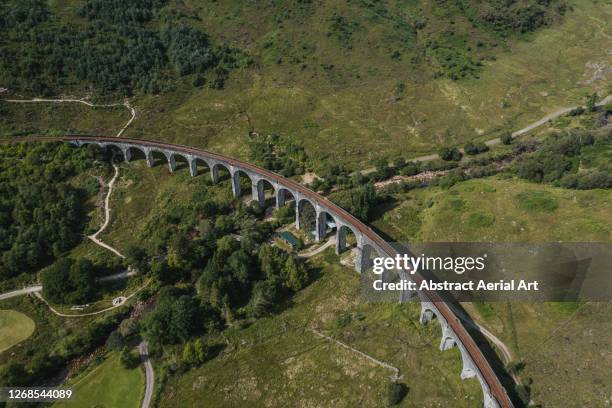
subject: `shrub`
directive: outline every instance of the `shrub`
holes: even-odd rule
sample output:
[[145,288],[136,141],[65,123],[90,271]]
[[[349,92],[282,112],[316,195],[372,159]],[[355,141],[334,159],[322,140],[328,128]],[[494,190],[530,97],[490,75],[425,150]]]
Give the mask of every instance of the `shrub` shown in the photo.
[[347,326],[351,323],[352,319],[352,315],[349,313],[341,313],[336,319],[336,324],[338,328],[342,328]]
[[578,107],[573,109],[568,113],[568,116],[578,116],[582,115],[585,111],[586,110],[582,107]]
[[125,344],[124,338],[122,334],[118,331],[113,331],[109,336],[105,344],[106,349],[110,351],[117,351],[122,350]]
[[512,144],[513,138],[511,133],[509,132],[505,132],[500,136],[500,140],[504,145],[508,145]]
[[141,360],[139,354],[131,350],[127,346],[121,351],[120,358],[120,362],[124,368],[129,369],[133,369],[139,366]]
[[450,148],[446,147],[442,147],[438,152],[439,155],[442,160],[447,161],[460,161],[462,157],[462,153],[460,152],[458,148],[454,147]]
[[409,390],[405,384],[401,383],[397,383],[393,382],[388,385],[387,392],[387,406],[390,407],[398,405],[405,397]]
[[488,227],[494,224],[495,220],[495,216],[493,214],[480,210],[478,210],[470,214],[468,224],[473,227],[480,228]]
[[558,207],[557,200],[545,191],[526,191],[516,195],[515,197],[519,205],[522,209],[531,211],[554,212]]

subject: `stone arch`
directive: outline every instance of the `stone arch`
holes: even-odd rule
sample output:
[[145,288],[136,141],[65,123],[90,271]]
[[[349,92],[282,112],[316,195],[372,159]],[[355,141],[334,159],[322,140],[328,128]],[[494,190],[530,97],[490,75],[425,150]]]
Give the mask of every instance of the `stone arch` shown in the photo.
[[261,207],[267,207],[266,191],[271,191],[271,194],[267,195],[271,198],[270,199],[275,201],[277,196],[276,191],[276,187],[273,183],[268,180],[264,178],[260,178],[252,184],[252,190],[253,200],[258,202]]
[[430,308],[426,306],[424,306],[424,303],[421,303],[421,312],[420,317],[419,319],[421,324],[426,324],[430,322],[435,316],[436,318],[436,313]]
[[118,144],[110,143],[105,143],[101,142],[99,143],[91,143],[92,145],[95,144],[99,145],[101,148],[106,150],[110,154],[109,159],[115,156],[115,161],[120,161],[122,157],[123,161],[128,161],[130,157],[130,153],[125,147]]
[[231,179],[231,171],[230,167],[223,163],[219,162],[213,162],[211,166],[210,165],[211,171],[211,177],[214,184],[227,179]]
[[[475,377],[479,373],[472,359],[463,345],[459,342],[455,342],[459,349],[462,361],[462,370],[460,376],[462,380]],[[481,387],[483,388],[483,392],[486,397],[485,387]],[[483,385],[481,381],[481,386]]]
[[135,145],[129,145],[125,147],[124,152],[124,156],[125,160],[129,162],[129,161],[141,159],[147,159],[147,154],[145,150],[139,146]]
[[196,176],[202,173],[210,172],[212,178],[212,172],[211,167],[207,161],[200,157],[196,156],[192,156],[189,163],[190,171],[191,176]]
[[232,183],[232,190],[235,198],[239,198],[242,194],[243,188],[245,191],[249,191],[245,187],[245,183],[247,179],[250,186],[250,190],[252,190],[255,183],[249,174],[245,171],[236,167],[231,175]]
[[309,232],[315,232],[316,236],[317,208],[316,204],[309,199],[305,198],[298,198],[296,206],[296,229],[305,229]]
[[167,156],[169,165],[170,172],[184,168],[190,168],[190,160],[187,156],[180,153],[174,152],[167,152]]
[[[295,205],[295,202],[296,198],[294,193],[290,190],[282,186],[279,186],[276,191],[276,207],[279,208],[287,204],[287,203]],[[290,196],[291,200],[287,202],[287,194]]]
[[358,272],[362,273],[366,271],[372,267],[373,263],[373,258],[376,256],[382,256],[377,248],[368,243],[364,243],[361,247],[358,247],[358,251],[357,256],[355,260],[355,267]]
[[332,214],[325,210],[320,210],[317,216],[316,231],[316,237],[317,241],[325,238],[329,233],[333,233],[337,230],[338,222]]
[[71,144],[77,147],[92,146],[96,146],[100,148],[101,150],[108,149],[109,149],[109,146],[114,146],[115,150],[122,154],[125,160],[125,154],[124,154],[122,149],[117,145],[104,142],[86,140],[83,141],[71,142]]
[[[336,229],[336,254],[338,255],[343,252],[352,248],[361,246],[360,241],[360,235],[349,225],[340,223]],[[354,238],[352,239],[346,234],[350,232]]]
[[147,158],[147,162],[150,167],[153,167],[159,163],[164,161],[169,163],[170,161],[169,157],[168,156],[164,151],[156,149],[150,148],[146,153]]
[[456,343],[455,339],[452,335],[444,334],[442,337],[440,345],[440,350],[444,351],[454,347]]

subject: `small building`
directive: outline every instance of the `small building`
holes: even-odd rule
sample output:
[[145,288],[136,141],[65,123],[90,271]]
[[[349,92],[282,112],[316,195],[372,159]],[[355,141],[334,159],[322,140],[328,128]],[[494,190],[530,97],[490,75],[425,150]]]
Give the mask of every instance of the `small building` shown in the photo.
[[294,235],[291,232],[287,231],[282,231],[280,234],[280,238],[291,246],[292,249],[298,249],[301,245],[300,240]]

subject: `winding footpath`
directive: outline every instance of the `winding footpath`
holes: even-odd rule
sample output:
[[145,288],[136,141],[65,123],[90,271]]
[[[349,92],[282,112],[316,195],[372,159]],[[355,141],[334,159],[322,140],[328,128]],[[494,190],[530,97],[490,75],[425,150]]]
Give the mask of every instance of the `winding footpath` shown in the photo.
[[119,169],[117,165],[113,163],[114,174],[107,186],[108,190],[104,202],[104,206],[105,218],[104,222],[98,231],[87,237],[92,241],[98,245],[112,252],[116,255],[122,258],[126,257],[116,249],[100,240],[97,236],[101,233],[106,229],[110,221],[110,199],[113,189],[114,184],[118,177],[119,173]]

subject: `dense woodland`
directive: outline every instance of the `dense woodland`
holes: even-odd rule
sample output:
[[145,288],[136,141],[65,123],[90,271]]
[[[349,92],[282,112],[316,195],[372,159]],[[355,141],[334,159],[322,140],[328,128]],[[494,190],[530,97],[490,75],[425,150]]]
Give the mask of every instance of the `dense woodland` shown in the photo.
[[609,129],[597,132],[593,131],[574,130],[563,133],[552,133],[544,141],[540,148],[517,162],[513,169],[520,178],[540,183],[547,183],[566,188],[577,189],[612,188],[612,164],[609,160],[595,161],[591,159],[596,151],[609,149],[612,144],[612,133]]
[[[48,95],[72,89],[96,89],[105,93],[114,92],[129,95],[135,92],[158,93],[176,89],[178,79],[191,74],[193,86],[221,89],[233,69],[251,65],[251,59],[244,51],[220,42],[213,42],[197,24],[200,11],[164,0],[121,1],[117,0],[85,0],[70,17],[53,15],[46,0],[8,0],[0,3],[0,82],[11,90],[39,95]],[[387,2],[377,1],[352,0],[350,4],[363,18],[355,19],[334,10],[327,19],[327,36],[339,49],[352,50],[355,33],[370,29],[380,21],[393,26],[389,33],[399,48],[390,54],[391,61],[400,61],[405,54],[413,63],[434,62],[434,77],[443,76],[456,80],[466,77],[477,77],[486,56],[479,51],[486,45],[481,42],[475,44],[450,30],[442,30],[439,34],[427,36],[422,43],[416,39],[429,22],[418,12],[408,15]],[[478,2],[470,0],[436,1],[436,8],[449,16],[463,14],[473,25],[495,37],[511,37],[532,31],[555,20],[556,16],[563,15],[568,7],[563,0],[490,0]],[[295,9],[295,14],[308,16],[315,13],[316,2],[299,1]],[[275,61],[276,65],[287,62],[304,66],[304,58],[289,55],[285,50]],[[264,8],[279,8],[279,14],[284,6],[271,3],[258,6]],[[324,63],[320,66],[325,72],[334,68]],[[263,53],[269,45],[265,41]]]
[[98,191],[98,182],[93,178],[80,185],[74,185],[69,181],[73,176],[91,168],[103,159],[102,153],[94,149],[87,148],[76,150],[68,145],[46,144],[17,144],[0,146],[0,246],[2,254],[0,261],[0,278],[4,279],[12,277],[24,272],[34,271],[58,257],[81,241],[85,228],[86,219],[85,204],[88,198]]
[[12,89],[42,95],[60,92],[66,87],[85,84],[106,92],[118,91],[126,96],[136,91],[156,93],[172,88],[174,79],[188,74],[203,74],[199,81],[201,86],[208,78],[210,87],[222,88],[229,71],[234,67],[248,65],[249,59],[239,51],[224,45],[212,46],[206,33],[192,26],[173,14],[162,12],[168,2],[164,0],[144,0],[133,2],[106,0],[88,0],[75,12],[79,18],[73,23],[65,23],[50,13],[46,0],[19,1],[13,0],[0,4],[0,79]]

